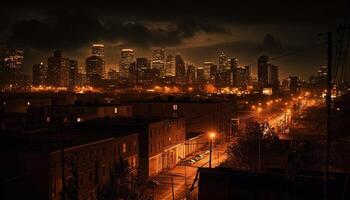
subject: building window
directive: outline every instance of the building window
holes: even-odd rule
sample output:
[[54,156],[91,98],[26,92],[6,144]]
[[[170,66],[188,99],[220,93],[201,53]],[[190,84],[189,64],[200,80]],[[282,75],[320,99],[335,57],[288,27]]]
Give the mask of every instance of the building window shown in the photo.
[[136,150],[137,146],[136,144],[136,140],[133,141],[134,146],[134,150]]
[[102,175],[104,178],[105,174],[106,169],[104,165],[102,168]]
[[49,123],[50,121],[50,117],[48,115],[46,118],[46,122]]
[[31,102],[30,104],[30,101],[27,101],[27,105],[30,106]]
[[114,113],[117,114],[118,112],[118,108],[116,106],[114,109]]
[[177,111],[178,109],[178,105],[177,104],[173,104],[172,108],[173,106],[173,111]]
[[77,119],[77,122],[81,122],[82,120],[79,116]]
[[126,153],[127,149],[127,147],[126,143],[123,143],[122,149],[123,147],[123,153]]

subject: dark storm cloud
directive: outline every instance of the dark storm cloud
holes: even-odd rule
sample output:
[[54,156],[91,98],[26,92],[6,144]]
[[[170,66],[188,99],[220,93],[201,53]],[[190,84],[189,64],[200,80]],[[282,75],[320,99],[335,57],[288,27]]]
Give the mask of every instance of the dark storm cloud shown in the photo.
[[218,24],[213,24],[208,22],[184,21],[176,21],[172,27],[155,28],[151,28],[140,22],[128,21],[124,22],[118,19],[111,22],[105,22],[86,12],[80,11],[81,12],[64,11],[60,10],[59,12],[51,13],[43,19],[26,19],[15,23],[11,28],[11,34],[7,42],[11,45],[36,48],[45,50],[54,48],[67,49],[76,49],[95,41],[124,41],[127,45],[131,45],[143,47],[156,46],[170,46],[179,45],[185,39],[193,37],[198,31],[202,31],[210,33],[227,33],[227,30],[222,26]]

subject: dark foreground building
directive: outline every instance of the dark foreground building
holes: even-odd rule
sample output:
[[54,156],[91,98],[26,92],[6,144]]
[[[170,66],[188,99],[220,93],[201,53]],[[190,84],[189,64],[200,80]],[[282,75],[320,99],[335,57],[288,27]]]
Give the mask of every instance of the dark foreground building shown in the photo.
[[[323,200],[323,172],[312,172],[308,171],[302,172],[295,176],[290,176],[279,173],[263,173],[259,174],[252,172],[240,171],[224,168],[217,168],[213,169],[201,168],[199,170],[200,175],[199,184],[199,192],[198,194],[199,200],[253,200]],[[350,189],[347,183],[347,174],[332,173],[329,180],[329,199],[350,199]]]

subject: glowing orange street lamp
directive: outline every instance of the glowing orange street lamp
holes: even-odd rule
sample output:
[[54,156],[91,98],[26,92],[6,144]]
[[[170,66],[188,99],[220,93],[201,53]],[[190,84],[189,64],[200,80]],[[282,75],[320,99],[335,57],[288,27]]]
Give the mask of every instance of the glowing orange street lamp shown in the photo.
[[216,133],[215,132],[211,132],[209,133],[210,145],[210,151],[209,164],[209,168],[211,168],[212,158],[212,143],[213,141],[216,137]]

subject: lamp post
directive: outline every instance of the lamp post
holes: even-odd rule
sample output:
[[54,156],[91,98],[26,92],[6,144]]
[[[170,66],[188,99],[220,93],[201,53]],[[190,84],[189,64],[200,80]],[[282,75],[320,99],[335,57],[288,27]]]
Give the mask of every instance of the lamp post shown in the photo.
[[209,168],[211,168],[212,158],[212,142],[215,138],[216,137],[216,133],[212,132],[210,134],[209,132],[210,144],[210,149],[209,164]]

